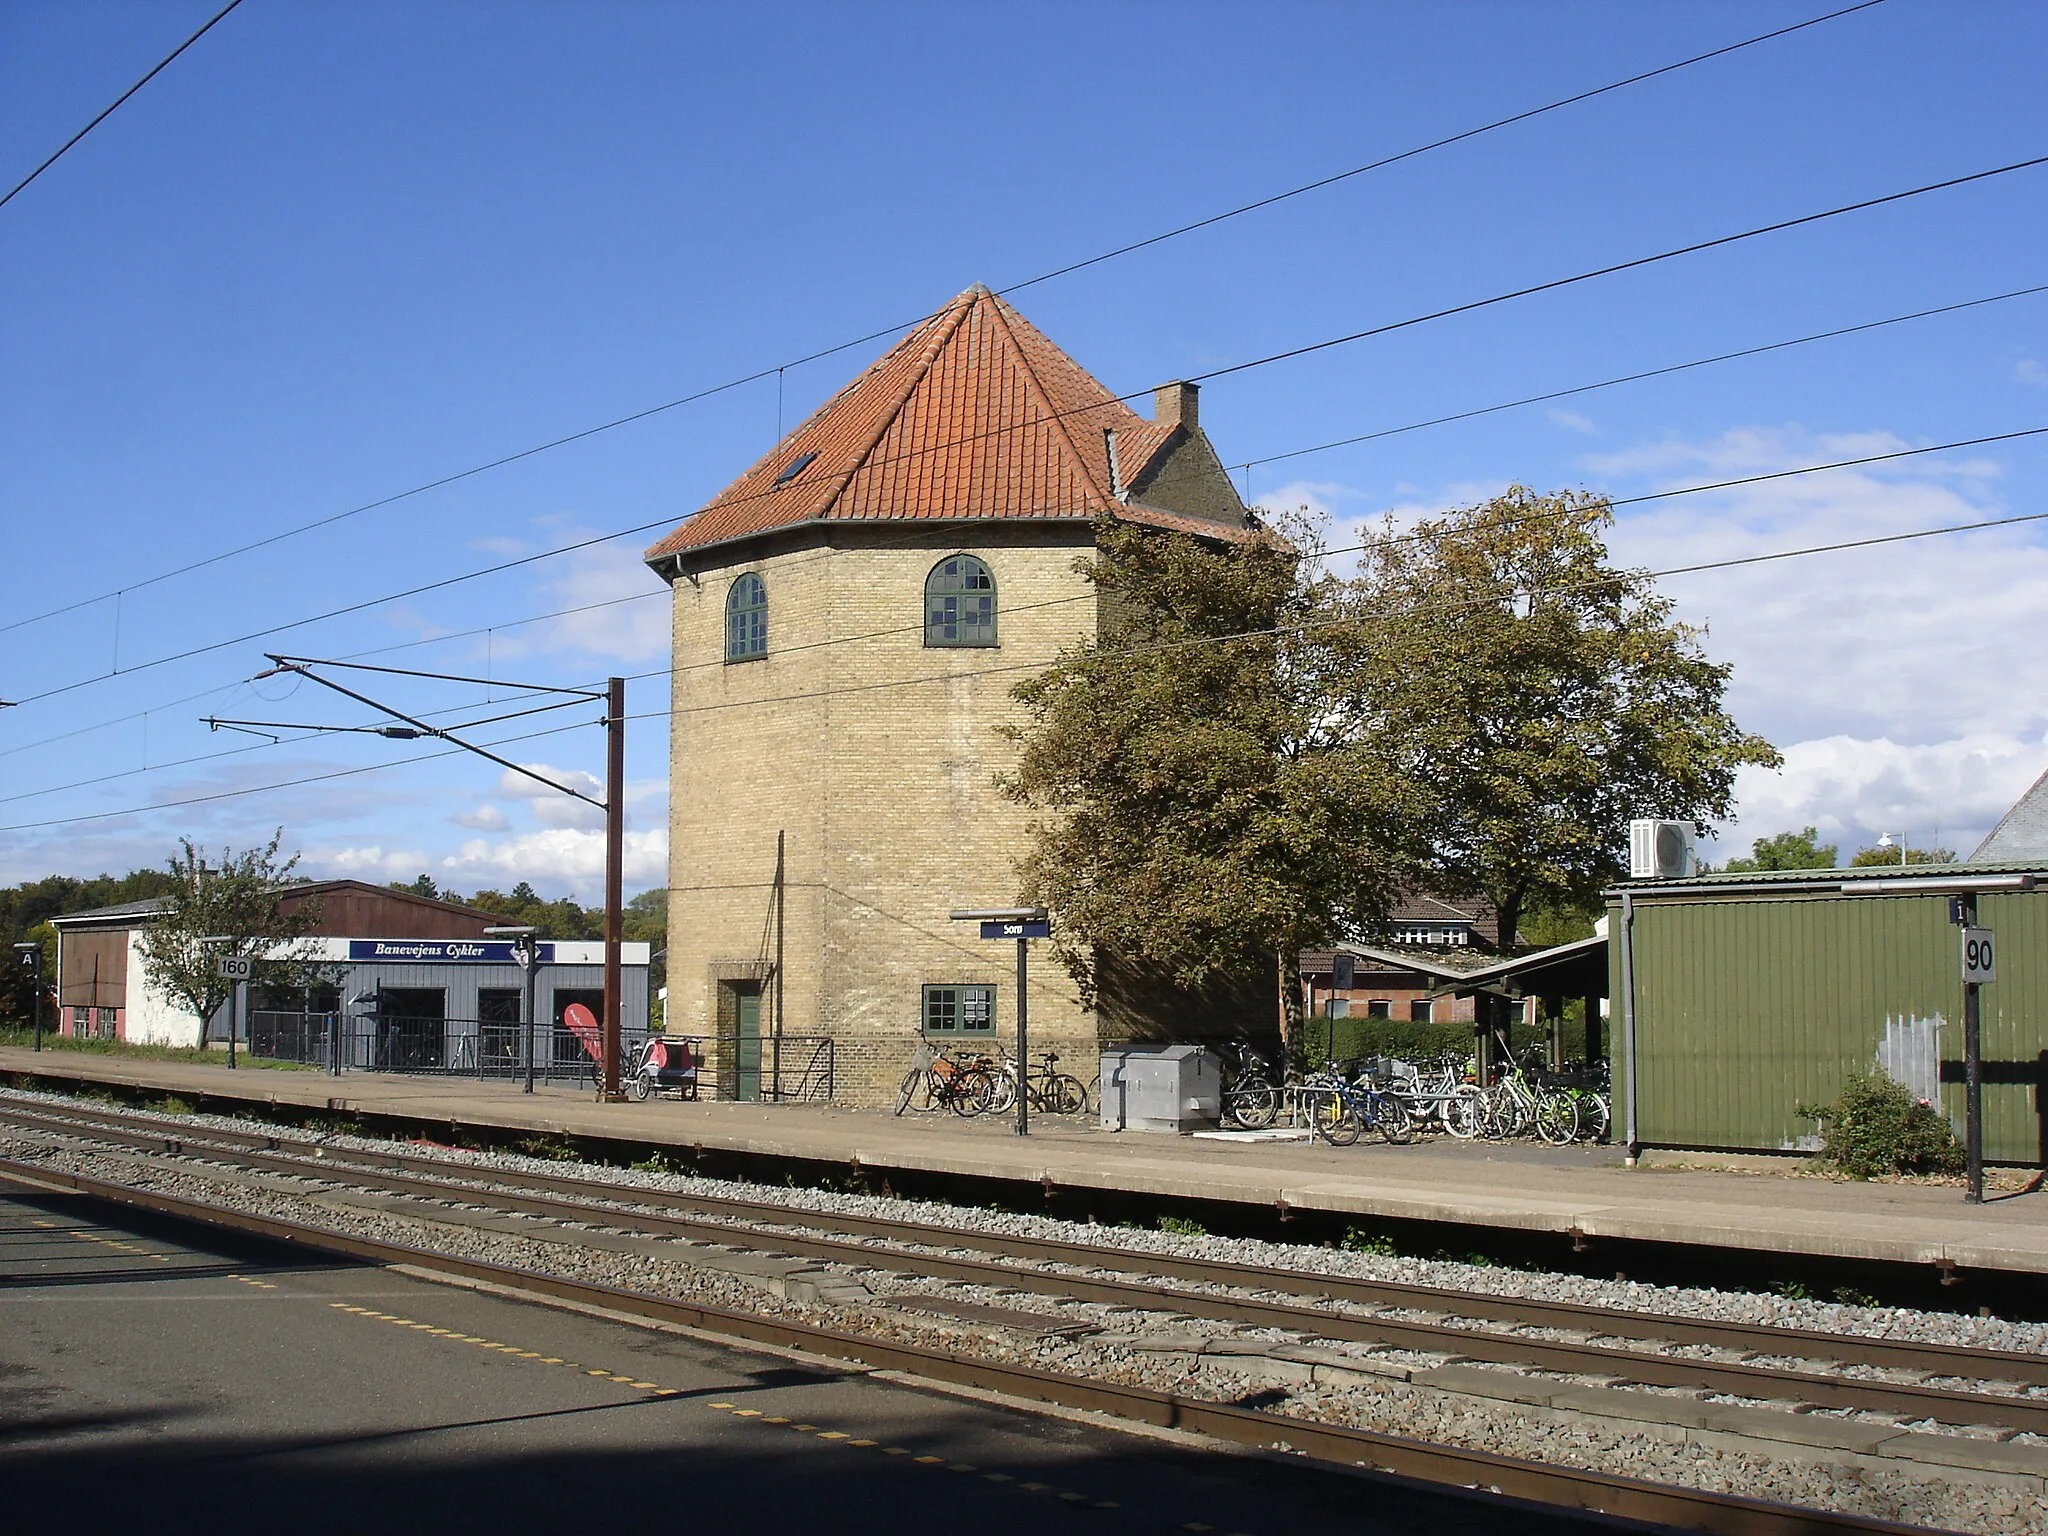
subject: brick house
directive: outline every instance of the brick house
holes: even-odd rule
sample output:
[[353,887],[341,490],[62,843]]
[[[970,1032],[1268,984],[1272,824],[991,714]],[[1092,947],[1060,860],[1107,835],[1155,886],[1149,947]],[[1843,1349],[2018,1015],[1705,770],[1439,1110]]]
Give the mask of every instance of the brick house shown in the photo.
[[[890,1100],[920,1041],[1015,1039],[1014,951],[947,920],[952,908],[1014,904],[1030,816],[995,787],[1015,753],[998,728],[1024,720],[1010,688],[1101,626],[1095,594],[1074,567],[1093,552],[1095,520],[1108,518],[1219,541],[1249,538],[1255,525],[1201,428],[1194,384],[1159,388],[1149,421],[1123,403],[999,298],[977,284],[920,325],[644,557],[672,590],[673,648],[668,1020],[671,1031],[705,1037],[724,1093],[772,1097],[776,1061],[809,1060],[829,1040],[842,1101]],[[1085,1008],[1066,974],[1043,951],[1029,981],[1032,1043],[1061,1051],[1088,1076],[1100,1039],[1201,1032],[1200,1024],[1106,987],[1099,1011]]]

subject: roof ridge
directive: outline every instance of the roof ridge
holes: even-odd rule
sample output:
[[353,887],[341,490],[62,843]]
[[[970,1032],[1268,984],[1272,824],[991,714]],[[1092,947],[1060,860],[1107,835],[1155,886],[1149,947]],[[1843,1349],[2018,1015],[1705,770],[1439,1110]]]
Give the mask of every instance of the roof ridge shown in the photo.
[[1049,414],[1047,419],[1053,424],[1088,485],[1095,491],[1100,503],[1089,510],[1098,514],[1111,512],[1116,503],[1114,495],[1095,474],[1092,465],[1075,442],[1066,420],[1067,413],[1060,410],[1010,323],[1011,310],[999,297],[991,293],[994,311],[1031,387],[1036,390]]

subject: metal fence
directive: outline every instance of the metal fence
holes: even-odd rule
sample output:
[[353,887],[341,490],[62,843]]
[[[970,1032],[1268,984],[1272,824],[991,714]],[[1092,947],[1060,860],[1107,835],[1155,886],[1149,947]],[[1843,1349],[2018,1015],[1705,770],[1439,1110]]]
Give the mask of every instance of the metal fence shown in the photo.
[[[254,1011],[248,1021],[248,1050],[252,1056],[324,1067],[332,1072],[361,1071],[524,1080],[528,1029],[521,1023],[493,1020]],[[534,1051],[533,1074],[537,1082],[596,1085],[597,1065],[581,1038],[561,1025],[534,1025],[532,1032]],[[628,1028],[621,1035],[621,1063],[629,1063],[648,1032]]]
[[832,1102],[836,1088],[836,1041],[830,1036],[742,1036],[735,1033],[717,1037],[717,1094],[720,1099],[765,1102]]

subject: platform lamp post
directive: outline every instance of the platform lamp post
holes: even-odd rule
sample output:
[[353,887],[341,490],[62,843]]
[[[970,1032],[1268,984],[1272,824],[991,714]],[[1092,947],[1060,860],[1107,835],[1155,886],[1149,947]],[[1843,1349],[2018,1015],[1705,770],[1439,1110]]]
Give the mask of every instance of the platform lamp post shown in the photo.
[[488,926],[483,930],[486,936],[511,939],[515,961],[523,972],[521,1022],[523,1027],[525,1072],[524,1093],[534,1093],[535,1067],[535,1003],[538,962],[537,928],[530,925]]
[[[362,733],[402,740],[428,738],[443,741],[605,812],[606,844],[603,1011],[601,1023],[601,1098],[608,1103],[625,1101],[620,1079],[622,993],[623,867],[625,778],[624,734],[625,716],[624,678],[612,677],[602,691],[265,653],[273,665],[252,681],[287,673],[307,679],[390,717],[397,725],[337,726],[205,718],[210,727],[263,732],[279,729]],[[455,732],[600,700],[606,709],[601,721],[607,732],[605,797],[598,799],[460,737]],[[317,673],[323,667],[563,696],[555,701],[436,727]]]
[[978,921],[982,939],[1015,939],[1016,945],[1017,1029],[1017,1083],[1015,1135],[1029,1136],[1028,975],[1028,941],[1050,937],[1048,909],[1015,907],[990,909],[955,909],[949,914],[952,921]]
[[29,972],[31,989],[31,1018],[33,1034],[33,1050],[40,1052],[43,1048],[43,1035],[41,1005],[42,999],[42,945],[34,942],[23,942],[13,945],[17,963]]

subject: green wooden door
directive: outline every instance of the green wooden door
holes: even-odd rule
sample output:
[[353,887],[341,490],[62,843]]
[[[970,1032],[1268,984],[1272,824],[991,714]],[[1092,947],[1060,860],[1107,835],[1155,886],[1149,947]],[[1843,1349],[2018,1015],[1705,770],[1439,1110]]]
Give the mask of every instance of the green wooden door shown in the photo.
[[761,994],[757,991],[744,991],[736,995],[736,1041],[735,1045],[736,1099],[743,1101],[758,1101],[760,1097],[761,1050],[760,1027]]

